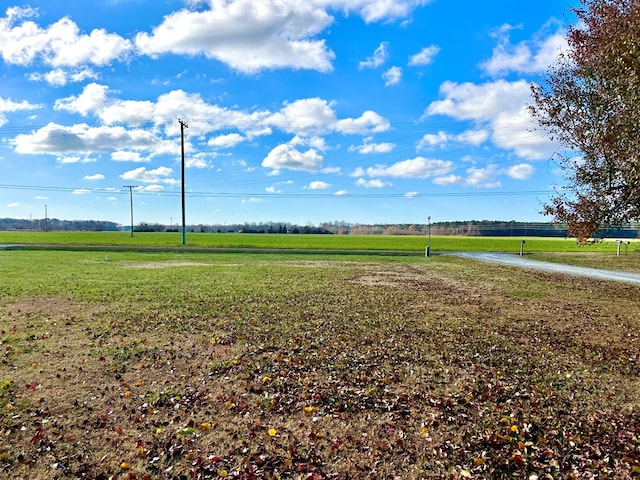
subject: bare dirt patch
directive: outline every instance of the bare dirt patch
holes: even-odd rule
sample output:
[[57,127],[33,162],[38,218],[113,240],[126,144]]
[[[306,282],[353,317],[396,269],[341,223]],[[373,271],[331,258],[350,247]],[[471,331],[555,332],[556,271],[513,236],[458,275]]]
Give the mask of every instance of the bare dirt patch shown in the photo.
[[150,261],[146,262],[120,262],[120,266],[121,265],[128,268],[151,269],[176,268],[174,267],[190,267],[211,266],[211,264],[202,262],[182,261]]

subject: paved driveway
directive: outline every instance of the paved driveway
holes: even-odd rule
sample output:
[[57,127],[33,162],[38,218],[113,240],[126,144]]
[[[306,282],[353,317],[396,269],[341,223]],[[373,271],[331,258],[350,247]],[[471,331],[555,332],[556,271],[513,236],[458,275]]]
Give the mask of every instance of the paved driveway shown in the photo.
[[602,280],[606,280],[632,284],[640,285],[640,274],[592,268],[574,266],[555,263],[532,260],[516,255],[508,253],[484,252],[455,252],[450,255],[491,263],[494,263],[550,272],[561,273]]

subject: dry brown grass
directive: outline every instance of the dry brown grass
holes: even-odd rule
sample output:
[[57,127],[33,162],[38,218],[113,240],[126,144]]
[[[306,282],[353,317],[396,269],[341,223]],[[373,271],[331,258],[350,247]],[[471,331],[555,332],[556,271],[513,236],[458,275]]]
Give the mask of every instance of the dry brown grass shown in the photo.
[[[640,473],[640,288],[448,259],[431,263],[284,262],[271,280],[274,293],[230,290],[197,296],[177,307],[146,297],[137,303],[85,302],[68,298],[15,297],[0,304],[2,332],[0,378],[0,477],[39,479],[64,478],[342,478],[629,478]],[[314,278],[305,289],[308,272],[326,270],[326,280]],[[279,284],[300,284],[292,293],[276,294]]]

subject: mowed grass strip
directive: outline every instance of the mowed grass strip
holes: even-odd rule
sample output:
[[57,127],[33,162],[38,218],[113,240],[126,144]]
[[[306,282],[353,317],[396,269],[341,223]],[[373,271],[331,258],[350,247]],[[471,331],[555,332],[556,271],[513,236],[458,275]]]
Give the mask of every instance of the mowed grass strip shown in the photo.
[[126,252],[0,251],[0,353],[0,477],[41,479],[60,478],[447,478],[630,478],[640,473],[640,328],[640,288],[477,263],[444,256],[427,259],[410,257],[142,253]]

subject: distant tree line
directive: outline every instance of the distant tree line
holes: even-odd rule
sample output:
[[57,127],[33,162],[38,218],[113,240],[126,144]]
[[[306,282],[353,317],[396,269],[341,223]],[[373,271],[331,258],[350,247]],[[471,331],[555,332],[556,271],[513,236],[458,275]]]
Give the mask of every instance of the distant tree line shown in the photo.
[[108,221],[88,220],[62,220],[55,218],[34,219],[30,220],[24,219],[2,218],[0,221],[0,230],[26,230],[49,231],[117,231],[121,229],[118,223]]
[[[187,232],[212,233],[294,234],[385,235],[427,235],[429,231],[433,235],[490,236],[513,236],[568,237],[568,225],[559,223],[474,220],[468,221],[437,222],[430,225],[413,223],[401,224],[352,224],[344,221],[326,222],[317,226],[301,225],[283,222],[245,223],[234,224],[188,225]],[[615,237],[620,238],[638,238],[640,231],[640,225],[633,224],[620,227],[601,228],[595,236],[599,238]],[[156,224],[142,223],[134,227],[135,232],[180,232],[179,227]]]
[[[422,223],[384,224],[354,224],[342,221],[326,222],[316,226],[302,225],[286,222],[275,222],[224,224],[208,224],[187,225],[187,232],[207,233],[297,234],[374,235],[450,235],[471,236],[564,237],[569,236],[567,224],[558,223],[474,220],[468,221],[435,222],[429,225]],[[43,219],[30,220],[5,218],[0,220],[0,230],[77,231],[130,231],[130,227],[107,221]],[[602,228],[593,236],[599,238],[638,238],[640,234],[640,224],[635,223],[619,227]],[[134,226],[134,232],[181,232],[181,226],[142,222]]]

